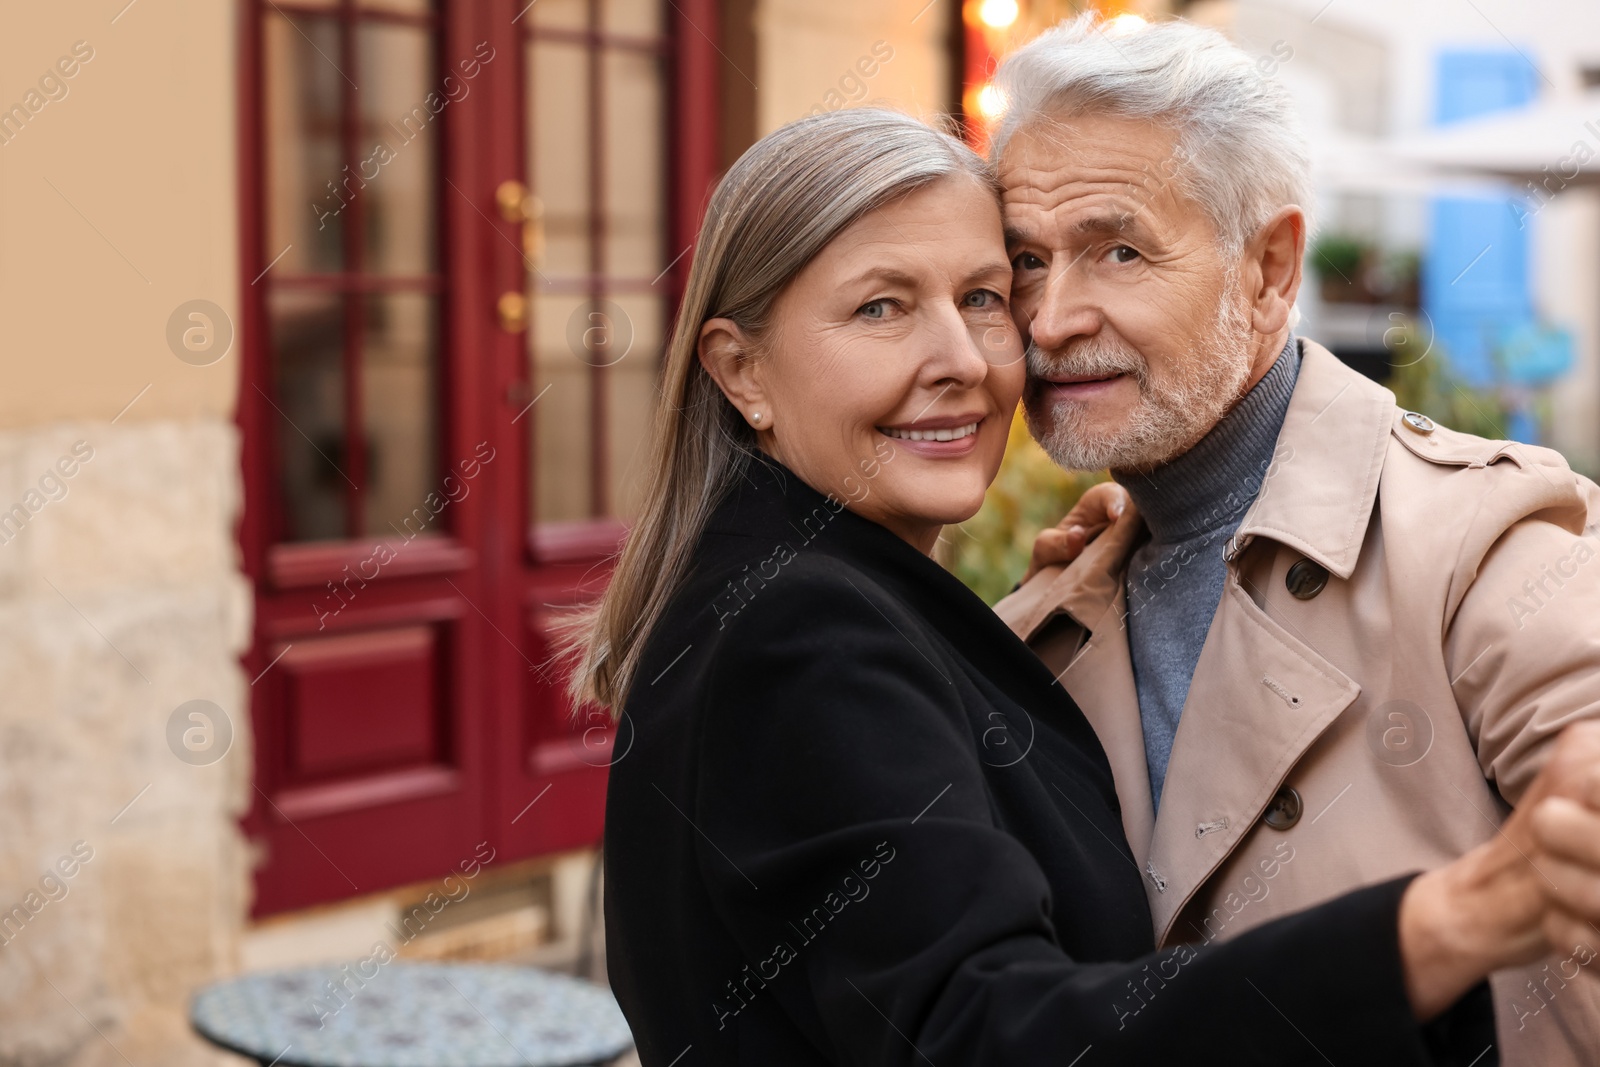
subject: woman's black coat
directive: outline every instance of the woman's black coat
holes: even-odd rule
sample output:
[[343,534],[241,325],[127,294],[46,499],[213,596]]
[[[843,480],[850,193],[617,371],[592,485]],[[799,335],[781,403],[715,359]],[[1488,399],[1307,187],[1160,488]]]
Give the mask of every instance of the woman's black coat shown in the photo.
[[[843,1064],[955,1067],[1024,1064],[1428,1064],[1434,1037],[1414,1024],[1403,992],[1396,913],[1405,878],[1356,893],[1218,944],[1155,950],[1142,880],[1125,843],[1109,765],[1087,720],[1034,655],[957,579],[893,534],[816,492],[776,463],[760,461],[719,509],[700,543],[693,574],[653,632],[619,727],[607,798],[605,899],[609,976],[648,1066]],[[874,491],[864,477],[839,490],[841,499]]]

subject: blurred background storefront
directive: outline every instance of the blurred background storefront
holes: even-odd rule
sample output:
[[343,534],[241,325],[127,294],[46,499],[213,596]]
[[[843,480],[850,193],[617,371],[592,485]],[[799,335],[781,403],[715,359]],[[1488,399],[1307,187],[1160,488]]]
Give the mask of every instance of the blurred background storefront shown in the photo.
[[[1576,141],[1600,147],[1600,119],[1528,145],[1517,163],[1446,152],[1451,126],[1559,104],[1581,115],[1600,76],[1600,12],[1583,3],[1325,0],[1087,3],[997,0],[101,0],[7,12],[0,42],[0,345],[0,1054],[0,1063],[185,1063],[216,1059],[186,1031],[185,1002],[197,984],[240,969],[359,957],[466,860],[484,863],[468,897],[439,912],[402,956],[523,959],[584,970],[594,961],[595,856],[608,762],[627,756],[628,728],[565,702],[550,657],[553,619],[601,586],[632,509],[657,366],[705,196],[721,171],[760,134],[813,111],[880,102],[961,126],[976,144],[1003,103],[986,83],[998,58],[1046,25],[1087,6],[1129,20],[1182,14],[1227,30],[1298,97],[1318,148],[1323,232],[1308,258],[1304,331],[1448,423],[1553,444],[1591,474],[1600,466],[1600,215]],[[946,562],[991,599],[1015,579],[1032,538],[1088,481],[1058,473],[1022,434],[983,513],[946,534]]]

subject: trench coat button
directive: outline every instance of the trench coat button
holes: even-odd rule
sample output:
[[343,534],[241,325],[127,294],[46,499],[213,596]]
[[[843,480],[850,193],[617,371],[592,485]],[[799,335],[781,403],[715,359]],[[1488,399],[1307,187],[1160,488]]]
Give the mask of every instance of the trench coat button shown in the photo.
[[1284,787],[1276,795],[1264,814],[1263,821],[1266,825],[1276,830],[1285,831],[1296,825],[1303,814],[1303,802],[1299,793],[1291,787]]
[[1403,421],[1411,430],[1424,435],[1431,434],[1437,425],[1427,416],[1418,412],[1406,412],[1403,416]]
[[1309,559],[1301,559],[1290,567],[1286,575],[1286,588],[1297,599],[1308,600],[1317,596],[1325,588],[1330,574],[1325,568]]

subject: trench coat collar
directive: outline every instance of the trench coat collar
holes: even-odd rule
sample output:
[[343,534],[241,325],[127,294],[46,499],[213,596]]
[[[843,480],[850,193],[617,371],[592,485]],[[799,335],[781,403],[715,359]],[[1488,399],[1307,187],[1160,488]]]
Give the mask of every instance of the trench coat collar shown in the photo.
[[[1078,558],[1069,566],[1055,565],[1041,569],[1037,575],[995,606],[995,611],[1023,640],[1031,640],[1047,621],[1063,613],[1090,631],[1099,626],[1113,608],[1119,607],[1124,592],[1123,577],[1128,557],[1146,530],[1135,505],[1129,499],[1118,521],[1086,546]],[[1119,621],[1125,612],[1120,609],[1114,618]]]
[[1267,537],[1301,553],[1343,580],[1354,572],[1377,495],[1380,475],[1395,417],[1393,393],[1343,364],[1324,347],[1301,338],[1302,365],[1279,438],[1273,466],[1226,550],[1230,559],[1254,537]]

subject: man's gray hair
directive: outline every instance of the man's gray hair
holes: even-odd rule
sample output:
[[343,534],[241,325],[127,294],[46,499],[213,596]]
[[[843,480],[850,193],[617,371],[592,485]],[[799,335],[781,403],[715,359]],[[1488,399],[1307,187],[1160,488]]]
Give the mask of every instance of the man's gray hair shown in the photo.
[[1006,59],[994,81],[1004,95],[1006,111],[992,139],[992,157],[998,162],[1012,136],[1035,123],[1088,114],[1109,114],[1154,121],[1176,133],[1176,155],[1167,173],[1150,176],[1159,184],[1175,177],[1212,219],[1229,253],[1235,256],[1276,211],[1293,203],[1305,212],[1307,235],[1312,232],[1314,192],[1309,148],[1288,92],[1259,69],[1255,60],[1217,31],[1178,20],[1165,20],[1125,31],[1087,13],[1048,30]]

